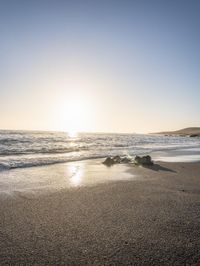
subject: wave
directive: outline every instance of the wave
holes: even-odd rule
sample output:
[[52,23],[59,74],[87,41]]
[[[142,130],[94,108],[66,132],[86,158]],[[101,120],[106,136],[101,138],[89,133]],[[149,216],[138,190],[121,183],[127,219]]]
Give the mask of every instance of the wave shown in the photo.
[[[33,154],[30,158],[30,155],[18,156],[6,156],[0,158],[0,171],[8,170],[17,168],[21,168],[50,165],[52,164],[72,162],[73,161],[78,161],[92,159],[97,159],[104,158],[108,156],[113,156],[117,155],[124,156],[134,156],[139,155],[150,154],[157,151],[176,151],[186,149],[190,151],[196,147],[192,147],[185,146],[184,148],[182,147],[179,149],[170,147],[161,149],[162,148],[153,149],[149,149],[138,147],[138,149],[130,150],[119,149],[107,150],[100,150],[86,153],[82,152],[84,151],[65,154],[63,157],[62,154],[56,156],[55,157],[53,153],[51,157],[50,154],[46,155],[38,154]],[[199,149],[196,148],[196,151],[200,151],[200,147]]]
[[200,147],[200,139],[173,136],[168,137],[164,136],[140,135],[132,134],[99,134],[85,133],[79,134],[79,136],[75,138],[70,138],[66,133],[52,132],[24,132],[0,131],[0,170],[46,165],[50,164],[61,163],[78,160],[91,159],[117,155],[141,155],[155,151],[173,150]]
[[55,149],[45,148],[33,149],[24,149],[26,150],[20,149],[22,150],[18,149],[19,150],[14,149],[6,150],[2,150],[0,151],[0,155],[5,155],[3,156],[12,155],[17,155],[34,154],[60,154],[73,152],[77,152],[83,150],[87,150],[90,148],[86,146],[81,146],[83,147],[59,148]]
[[92,159],[98,159],[103,158],[106,156],[104,155],[91,155],[93,156],[88,155],[88,156],[77,157],[73,158],[53,158],[49,159],[40,158],[25,160],[19,160],[3,162],[0,162],[0,171],[9,170],[19,168],[23,168],[39,166],[52,165],[52,164],[65,163],[75,161],[87,160]]

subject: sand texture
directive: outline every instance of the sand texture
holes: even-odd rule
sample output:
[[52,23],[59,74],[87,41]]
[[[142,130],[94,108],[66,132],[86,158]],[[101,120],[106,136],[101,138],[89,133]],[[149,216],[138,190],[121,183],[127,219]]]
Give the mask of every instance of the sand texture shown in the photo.
[[134,180],[117,181],[90,186],[67,189],[63,189],[54,193],[50,192],[43,195],[21,194],[17,196],[3,197],[0,202],[0,265],[200,265],[200,163],[160,163],[149,169],[138,167],[127,167],[127,171],[137,176]]

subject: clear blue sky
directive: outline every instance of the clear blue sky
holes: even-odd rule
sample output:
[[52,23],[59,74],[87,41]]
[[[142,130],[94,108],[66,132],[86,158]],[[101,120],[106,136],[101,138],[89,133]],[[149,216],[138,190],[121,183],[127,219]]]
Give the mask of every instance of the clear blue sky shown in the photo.
[[0,128],[15,129],[70,130],[125,132],[148,132],[164,130],[171,130],[189,126],[200,126],[200,0],[194,0],[101,0],[82,1],[53,0],[31,0],[18,1],[2,0],[0,6]]

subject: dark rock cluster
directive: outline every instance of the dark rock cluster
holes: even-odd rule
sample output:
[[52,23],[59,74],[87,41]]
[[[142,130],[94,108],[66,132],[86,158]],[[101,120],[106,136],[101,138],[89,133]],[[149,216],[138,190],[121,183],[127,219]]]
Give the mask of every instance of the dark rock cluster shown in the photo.
[[153,163],[152,158],[151,160],[151,156],[147,155],[148,156],[141,156],[143,157],[137,156],[135,157],[134,162],[135,164],[140,165],[152,165]]
[[107,157],[103,163],[104,164],[108,166],[110,166],[114,164],[125,163],[130,163],[132,160],[133,159],[128,157],[124,156],[126,157],[121,157],[117,155],[118,156],[111,157]]
[[125,156],[121,157],[118,154],[117,156],[111,157],[107,157],[103,163],[104,164],[108,166],[115,165],[113,164],[126,163],[132,163],[136,165],[153,165],[153,162],[150,156],[149,155],[145,156],[136,156],[134,159],[130,157]]

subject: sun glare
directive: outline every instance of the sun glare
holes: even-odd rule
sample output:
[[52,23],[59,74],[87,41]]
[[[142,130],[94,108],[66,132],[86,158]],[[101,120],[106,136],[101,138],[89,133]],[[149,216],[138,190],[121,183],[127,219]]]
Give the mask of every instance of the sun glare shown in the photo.
[[78,132],[84,131],[88,131],[91,129],[91,125],[92,109],[90,105],[90,102],[82,99],[83,98],[74,98],[76,99],[71,99],[65,102],[65,101],[60,102],[57,106],[56,111],[56,118],[55,116],[56,122],[55,120],[57,130],[65,131],[68,133],[69,137],[76,137]]

